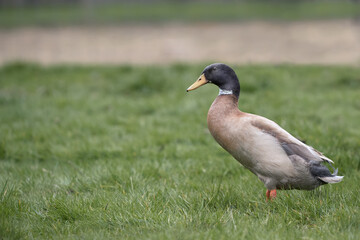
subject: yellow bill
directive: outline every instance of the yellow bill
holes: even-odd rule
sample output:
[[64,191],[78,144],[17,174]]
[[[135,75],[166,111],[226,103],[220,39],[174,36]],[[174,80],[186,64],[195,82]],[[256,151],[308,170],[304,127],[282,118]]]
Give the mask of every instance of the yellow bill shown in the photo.
[[198,79],[198,80],[193,83],[188,89],[187,87],[187,92],[193,90],[194,90],[207,83],[208,83],[208,80],[206,79],[204,74],[202,74]]

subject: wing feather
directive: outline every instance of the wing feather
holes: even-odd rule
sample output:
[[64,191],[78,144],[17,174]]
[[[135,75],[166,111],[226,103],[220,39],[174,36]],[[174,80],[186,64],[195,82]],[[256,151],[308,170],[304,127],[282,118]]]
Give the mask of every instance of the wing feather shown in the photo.
[[[318,179],[325,183],[336,183],[342,180],[343,176],[337,176],[338,170],[333,167],[331,163],[335,163],[333,161],[325,156],[319,151],[297,139],[287,132],[274,122],[265,118],[259,116],[252,124],[259,129],[264,132],[273,136],[279,143],[284,151],[292,161],[296,160],[299,157],[305,161],[311,174]],[[321,164],[323,162],[327,162],[333,168],[334,172],[332,174],[327,167]],[[296,166],[297,162],[293,162]]]
[[297,155],[307,161],[324,162],[334,163],[333,161],[325,156],[319,151],[297,139],[287,132],[274,122],[262,117],[258,117],[254,122],[253,120],[253,125],[262,131],[267,133],[275,137],[288,156]]

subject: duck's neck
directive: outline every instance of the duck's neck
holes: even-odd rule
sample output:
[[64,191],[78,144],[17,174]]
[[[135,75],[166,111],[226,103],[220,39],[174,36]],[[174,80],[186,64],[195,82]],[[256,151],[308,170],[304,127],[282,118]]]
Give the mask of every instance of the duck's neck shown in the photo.
[[226,98],[228,102],[232,102],[231,103],[236,105],[237,107],[238,105],[238,101],[239,95],[236,91],[235,94],[233,90],[226,90],[219,88],[219,93],[218,98],[222,96],[227,96]]
[[209,110],[209,114],[214,115],[219,115],[221,116],[229,114],[235,112],[239,111],[238,106],[238,98],[233,94],[219,94],[212,104],[212,105]]
[[238,80],[236,76],[230,81],[226,81],[224,84],[218,85],[219,89],[219,95],[234,95],[237,99],[239,98],[240,90],[240,85]]

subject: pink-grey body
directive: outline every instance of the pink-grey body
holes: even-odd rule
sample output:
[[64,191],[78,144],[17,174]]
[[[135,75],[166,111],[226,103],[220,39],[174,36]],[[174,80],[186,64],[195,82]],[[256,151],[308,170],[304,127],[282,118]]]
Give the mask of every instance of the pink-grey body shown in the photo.
[[220,90],[220,94],[214,101],[209,110],[207,120],[209,130],[216,141],[238,161],[245,167],[255,174],[264,184],[268,190],[267,194],[267,198],[276,197],[276,189],[299,189],[310,190],[327,183],[336,183],[342,180],[343,176],[337,176],[337,169],[332,174],[328,168],[321,164],[324,162],[332,163],[334,162],[318,151],[302,142],[294,137],[274,122],[266,118],[256,115],[240,111],[238,107],[238,99],[240,91],[240,87],[236,76],[232,69],[223,64],[212,64],[206,68],[201,76],[188,90],[193,90],[207,83],[213,83],[219,86]]

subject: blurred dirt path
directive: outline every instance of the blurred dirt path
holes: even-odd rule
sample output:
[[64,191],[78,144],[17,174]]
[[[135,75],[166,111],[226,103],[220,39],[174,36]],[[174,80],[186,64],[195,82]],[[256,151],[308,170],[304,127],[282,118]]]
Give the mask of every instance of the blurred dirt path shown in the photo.
[[251,63],[285,63],[350,64],[360,65],[360,25],[351,20],[335,20],[331,21],[275,22],[267,22],[213,23],[144,25],[128,25],[97,27],[87,27],[82,26],[54,28],[40,28],[40,27],[0,30],[0,64],[16,60],[35,61],[44,64],[69,63],[94,64],[158,64],[176,62],[188,62],[217,61],[240,64]]

